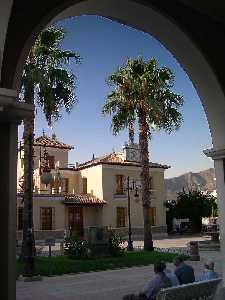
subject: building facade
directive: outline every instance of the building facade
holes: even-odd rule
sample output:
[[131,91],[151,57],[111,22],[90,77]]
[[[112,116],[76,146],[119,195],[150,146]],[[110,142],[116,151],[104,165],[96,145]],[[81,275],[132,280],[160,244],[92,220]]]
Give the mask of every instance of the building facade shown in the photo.
[[[57,140],[56,136],[48,137],[44,135],[35,140],[34,147],[34,185],[33,208],[34,230],[36,240],[43,240],[47,238],[63,239],[65,233],[71,230],[79,236],[86,236],[88,228],[93,226],[96,227],[105,226],[115,229],[126,237],[128,229],[128,179],[129,181],[130,205],[132,231],[134,239],[143,239],[143,211],[141,197],[140,175],[141,169],[139,161],[139,154],[138,145],[134,144],[125,146],[122,152],[114,152],[91,160],[84,163],[73,165],[68,165],[68,153],[73,147]],[[166,235],[166,213],[164,204],[165,200],[164,173],[168,166],[155,163],[150,163],[150,184],[152,201],[149,211],[152,224],[153,237],[161,237]],[[22,189],[23,175],[23,150],[21,145],[19,153],[18,164],[18,176],[17,185],[18,189],[17,204],[17,239],[22,240],[23,214],[23,193]],[[51,180],[47,186],[43,183],[44,167],[46,163],[51,171]]]

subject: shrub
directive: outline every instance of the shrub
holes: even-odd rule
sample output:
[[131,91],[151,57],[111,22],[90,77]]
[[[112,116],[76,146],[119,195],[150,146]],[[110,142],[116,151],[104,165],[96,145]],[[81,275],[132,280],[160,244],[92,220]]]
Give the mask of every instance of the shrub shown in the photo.
[[70,258],[75,259],[79,259],[88,258],[89,256],[89,250],[88,243],[86,240],[79,238],[75,236],[72,236],[65,239],[64,246],[65,255],[66,255]]
[[112,256],[119,256],[123,254],[124,252],[124,247],[122,246],[124,242],[124,241],[120,235],[114,231],[112,230],[110,230],[109,233],[109,254]]

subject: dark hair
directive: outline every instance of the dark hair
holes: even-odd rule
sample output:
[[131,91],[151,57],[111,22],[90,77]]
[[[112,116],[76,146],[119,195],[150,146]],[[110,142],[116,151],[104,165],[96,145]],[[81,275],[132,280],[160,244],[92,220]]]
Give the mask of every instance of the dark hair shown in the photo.
[[179,261],[181,264],[184,260],[182,256],[178,256],[177,257],[176,256],[174,260],[176,261]]
[[154,266],[154,272],[157,273],[162,273],[164,271],[165,267],[165,263],[159,262],[160,263],[155,263]]
[[163,272],[166,268],[166,263],[163,261],[161,261],[161,263],[163,267]]

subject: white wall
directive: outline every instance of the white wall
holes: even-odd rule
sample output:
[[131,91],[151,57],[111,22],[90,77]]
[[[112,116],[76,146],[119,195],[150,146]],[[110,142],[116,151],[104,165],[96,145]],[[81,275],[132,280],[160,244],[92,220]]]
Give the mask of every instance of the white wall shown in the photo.
[[[70,150],[54,148],[50,147],[46,147],[46,149],[49,155],[55,157],[55,164],[59,166],[60,168],[64,168],[68,167],[68,151]],[[35,146],[34,149],[34,169],[39,168],[40,154],[40,146]],[[41,152],[43,157],[44,151],[44,147],[41,147]]]
[[102,180],[102,167],[101,165],[97,165],[90,168],[87,168],[80,171],[82,177],[86,177],[87,179],[87,193],[88,193],[92,194],[101,199],[103,199]]
[[[107,201],[107,204],[103,206],[103,225],[108,226],[116,227],[116,207],[123,207],[127,209],[128,202],[127,197],[127,190],[125,193],[124,198],[118,197],[116,195],[116,175],[124,175],[124,178],[130,177],[131,180],[140,180],[140,174],[141,168],[130,166],[106,165],[102,165],[103,174],[102,178],[103,192],[103,199]],[[153,179],[153,198],[151,204],[151,206],[156,208],[156,226],[166,226],[166,212],[164,204],[165,200],[164,174],[164,170],[157,168],[150,168],[150,175]],[[141,198],[142,196],[140,191],[139,194],[139,199],[134,198],[134,192],[130,192],[131,216],[131,222],[133,227],[138,228],[143,228],[143,210]]]

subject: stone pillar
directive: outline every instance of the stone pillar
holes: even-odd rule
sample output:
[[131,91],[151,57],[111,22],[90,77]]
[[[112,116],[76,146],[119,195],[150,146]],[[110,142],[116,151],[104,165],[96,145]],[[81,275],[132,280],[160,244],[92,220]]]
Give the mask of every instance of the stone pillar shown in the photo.
[[225,299],[225,149],[221,150],[208,150],[204,151],[204,152],[207,156],[212,158],[214,160],[214,164],[216,177],[216,182],[217,194],[219,210],[219,217],[220,237],[220,245],[221,257],[221,261],[223,265],[222,267],[223,285],[223,293],[222,291],[220,292],[224,294],[223,295],[221,299]]
[[224,287],[225,285],[225,168],[225,155],[223,159],[215,159],[214,162],[215,169],[216,175],[217,195],[218,195],[219,215],[220,236],[220,241],[222,260],[224,264],[223,267],[223,271]]
[[18,125],[23,116],[30,112],[34,108],[30,106],[16,102],[16,97],[17,93],[14,91],[4,89],[0,89],[0,215],[1,240],[0,257],[1,262],[0,266],[1,274],[1,295],[4,295],[4,299],[11,300],[16,300],[16,196],[17,164],[17,139]]
[[5,299],[10,300],[16,299],[16,291],[15,287],[16,277],[16,210],[16,176],[17,154],[17,122],[12,123],[0,123],[0,138],[1,142],[0,151],[0,197],[0,209],[1,215],[0,219],[1,237],[1,254],[0,259],[2,260],[1,265],[1,291],[2,295],[5,295]]

